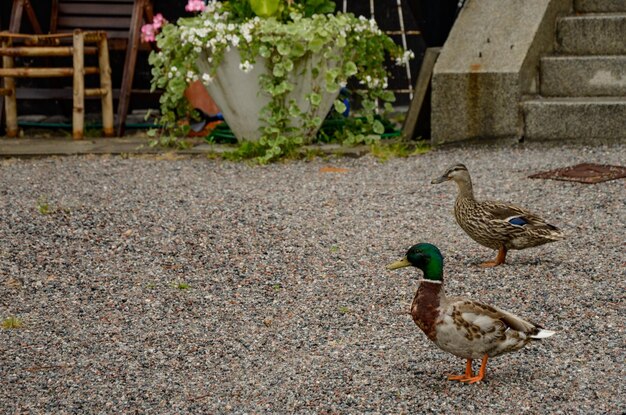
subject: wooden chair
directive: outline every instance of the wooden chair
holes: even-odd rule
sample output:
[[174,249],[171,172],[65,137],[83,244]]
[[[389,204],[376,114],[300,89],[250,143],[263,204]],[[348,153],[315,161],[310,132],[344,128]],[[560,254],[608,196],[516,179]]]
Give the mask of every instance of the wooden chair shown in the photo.
[[[114,136],[113,97],[109,59],[107,37],[105,32],[86,32],[76,29],[73,33],[46,35],[25,35],[6,32],[0,32],[0,56],[2,56],[3,66],[0,70],[0,75],[4,80],[4,88],[0,89],[0,94],[5,96],[7,136],[14,137],[18,135],[16,90],[14,78],[19,77],[32,78],[73,76],[73,101],[72,134],[74,139],[82,139],[84,135],[84,106],[85,96],[100,96],[102,101],[102,109],[103,131],[105,136]],[[60,56],[72,56],[72,67],[15,67],[15,57],[58,57]],[[85,75],[100,74],[100,88],[85,88]],[[98,54],[98,67],[84,67],[85,54]],[[24,41],[22,46],[14,46],[15,41]],[[66,40],[71,40],[71,45],[66,44]]]
[[[144,21],[152,21],[153,15],[151,0],[49,0],[52,6],[51,11],[50,33],[59,35],[73,33],[77,28],[88,32],[106,32],[109,49],[113,51],[121,51],[125,53],[125,58],[120,90],[114,90],[113,94],[119,98],[118,103],[117,116],[115,121],[117,136],[123,135],[132,89],[133,77],[137,60],[137,55],[140,45],[140,30]],[[36,20],[30,4],[32,0],[14,0],[14,6],[11,20],[10,31],[18,33],[23,11],[31,21],[31,25],[36,32],[40,26],[37,22],[33,25],[33,19]],[[33,93],[28,97],[34,97]]]

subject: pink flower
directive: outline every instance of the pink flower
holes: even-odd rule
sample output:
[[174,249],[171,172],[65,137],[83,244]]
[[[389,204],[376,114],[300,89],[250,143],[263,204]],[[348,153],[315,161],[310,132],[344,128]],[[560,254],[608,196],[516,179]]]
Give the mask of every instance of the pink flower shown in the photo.
[[141,29],[142,36],[141,37],[143,42],[154,42],[157,34],[162,27],[167,21],[160,12],[153,17],[153,22],[143,25]]
[[167,23],[167,21],[160,12],[154,16],[152,26],[153,24],[153,28],[156,30],[160,29],[163,25],[165,23]]
[[189,12],[200,12],[204,11],[205,7],[206,7],[204,1],[202,0],[188,0],[188,4],[185,6],[185,10]]
[[154,42],[155,40],[156,32],[155,28],[153,24],[146,24],[142,26],[141,31],[142,35],[141,36],[143,42]]

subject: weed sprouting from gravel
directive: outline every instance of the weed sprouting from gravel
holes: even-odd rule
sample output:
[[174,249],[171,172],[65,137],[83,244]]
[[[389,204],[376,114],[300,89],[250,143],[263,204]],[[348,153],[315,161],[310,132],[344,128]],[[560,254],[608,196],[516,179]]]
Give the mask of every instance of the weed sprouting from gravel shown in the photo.
[[24,325],[23,324],[22,320],[15,316],[9,316],[2,321],[2,327],[5,329],[16,329],[20,328]]
[[51,214],[52,212],[51,208],[45,196],[42,196],[38,199],[37,204],[37,208],[40,214],[45,215]]
[[350,313],[350,311],[349,307],[345,306],[340,306],[339,308],[339,312],[342,314],[346,314]]

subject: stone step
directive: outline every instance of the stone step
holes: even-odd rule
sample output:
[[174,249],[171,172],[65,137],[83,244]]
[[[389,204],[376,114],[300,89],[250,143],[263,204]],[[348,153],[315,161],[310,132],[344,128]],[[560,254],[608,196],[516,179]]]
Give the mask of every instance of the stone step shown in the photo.
[[568,16],[560,18],[557,23],[557,51],[564,54],[587,55],[605,55],[626,54],[626,13],[592,13],[575,16]]
[[626,139],[626,96],[624,97],[600,97],[592,98],[588,97],[570,98],[540,98],[527,100],[521,104],[524,117],[525,139]]
[[574,0],[574,9],[578,12],[626,12],[626,1],[622,0]]
[[626,96],[626,55],[608,55],[604,56],[550,56],[541,58],[541,80],[540,91],[543,96],[579,97],[584,96]]

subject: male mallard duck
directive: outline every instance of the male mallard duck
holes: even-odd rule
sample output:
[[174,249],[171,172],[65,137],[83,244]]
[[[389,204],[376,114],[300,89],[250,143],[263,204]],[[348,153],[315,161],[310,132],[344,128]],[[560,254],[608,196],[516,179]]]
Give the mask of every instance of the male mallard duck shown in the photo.
[[508,250],[514,249],[518,250],[528,248],[563,239],[564,235],[559,229],[527,210],[514,205],[496,201],[477,201],[474,197],[471,179],[467,168],[462,164],[457,164],[447,169],[442,176],[431,181],[432,185],[451,180],[455,181],[459,189],[454,210],[456,221],[469,236],[481,245],[498,250],[497,258],[493,261],[484,262],[481,266],[488,267],[496,266],[504,263]]
[[[404,258],[388,265],[387,269],[392,270],[412,265],[422,270],[424,275],[418,288],[411,307],[411,314],[414,321],[427,336],[432,341],[441,349],[467,360],[465,375],[449,376],[448,379],[471,383],[478,382],[484,378],[488,358],[521,349],[532,340],[537,340],[551,336],[555,332],[549,331],[498,308],[465,298],[447,298],[444,292],[443,279],[443,258],[437,246],[426,243],[421,243],[411,247]],[[475,377],[472,372],[472,360],[482,358],[482,363],[478,373]]]

